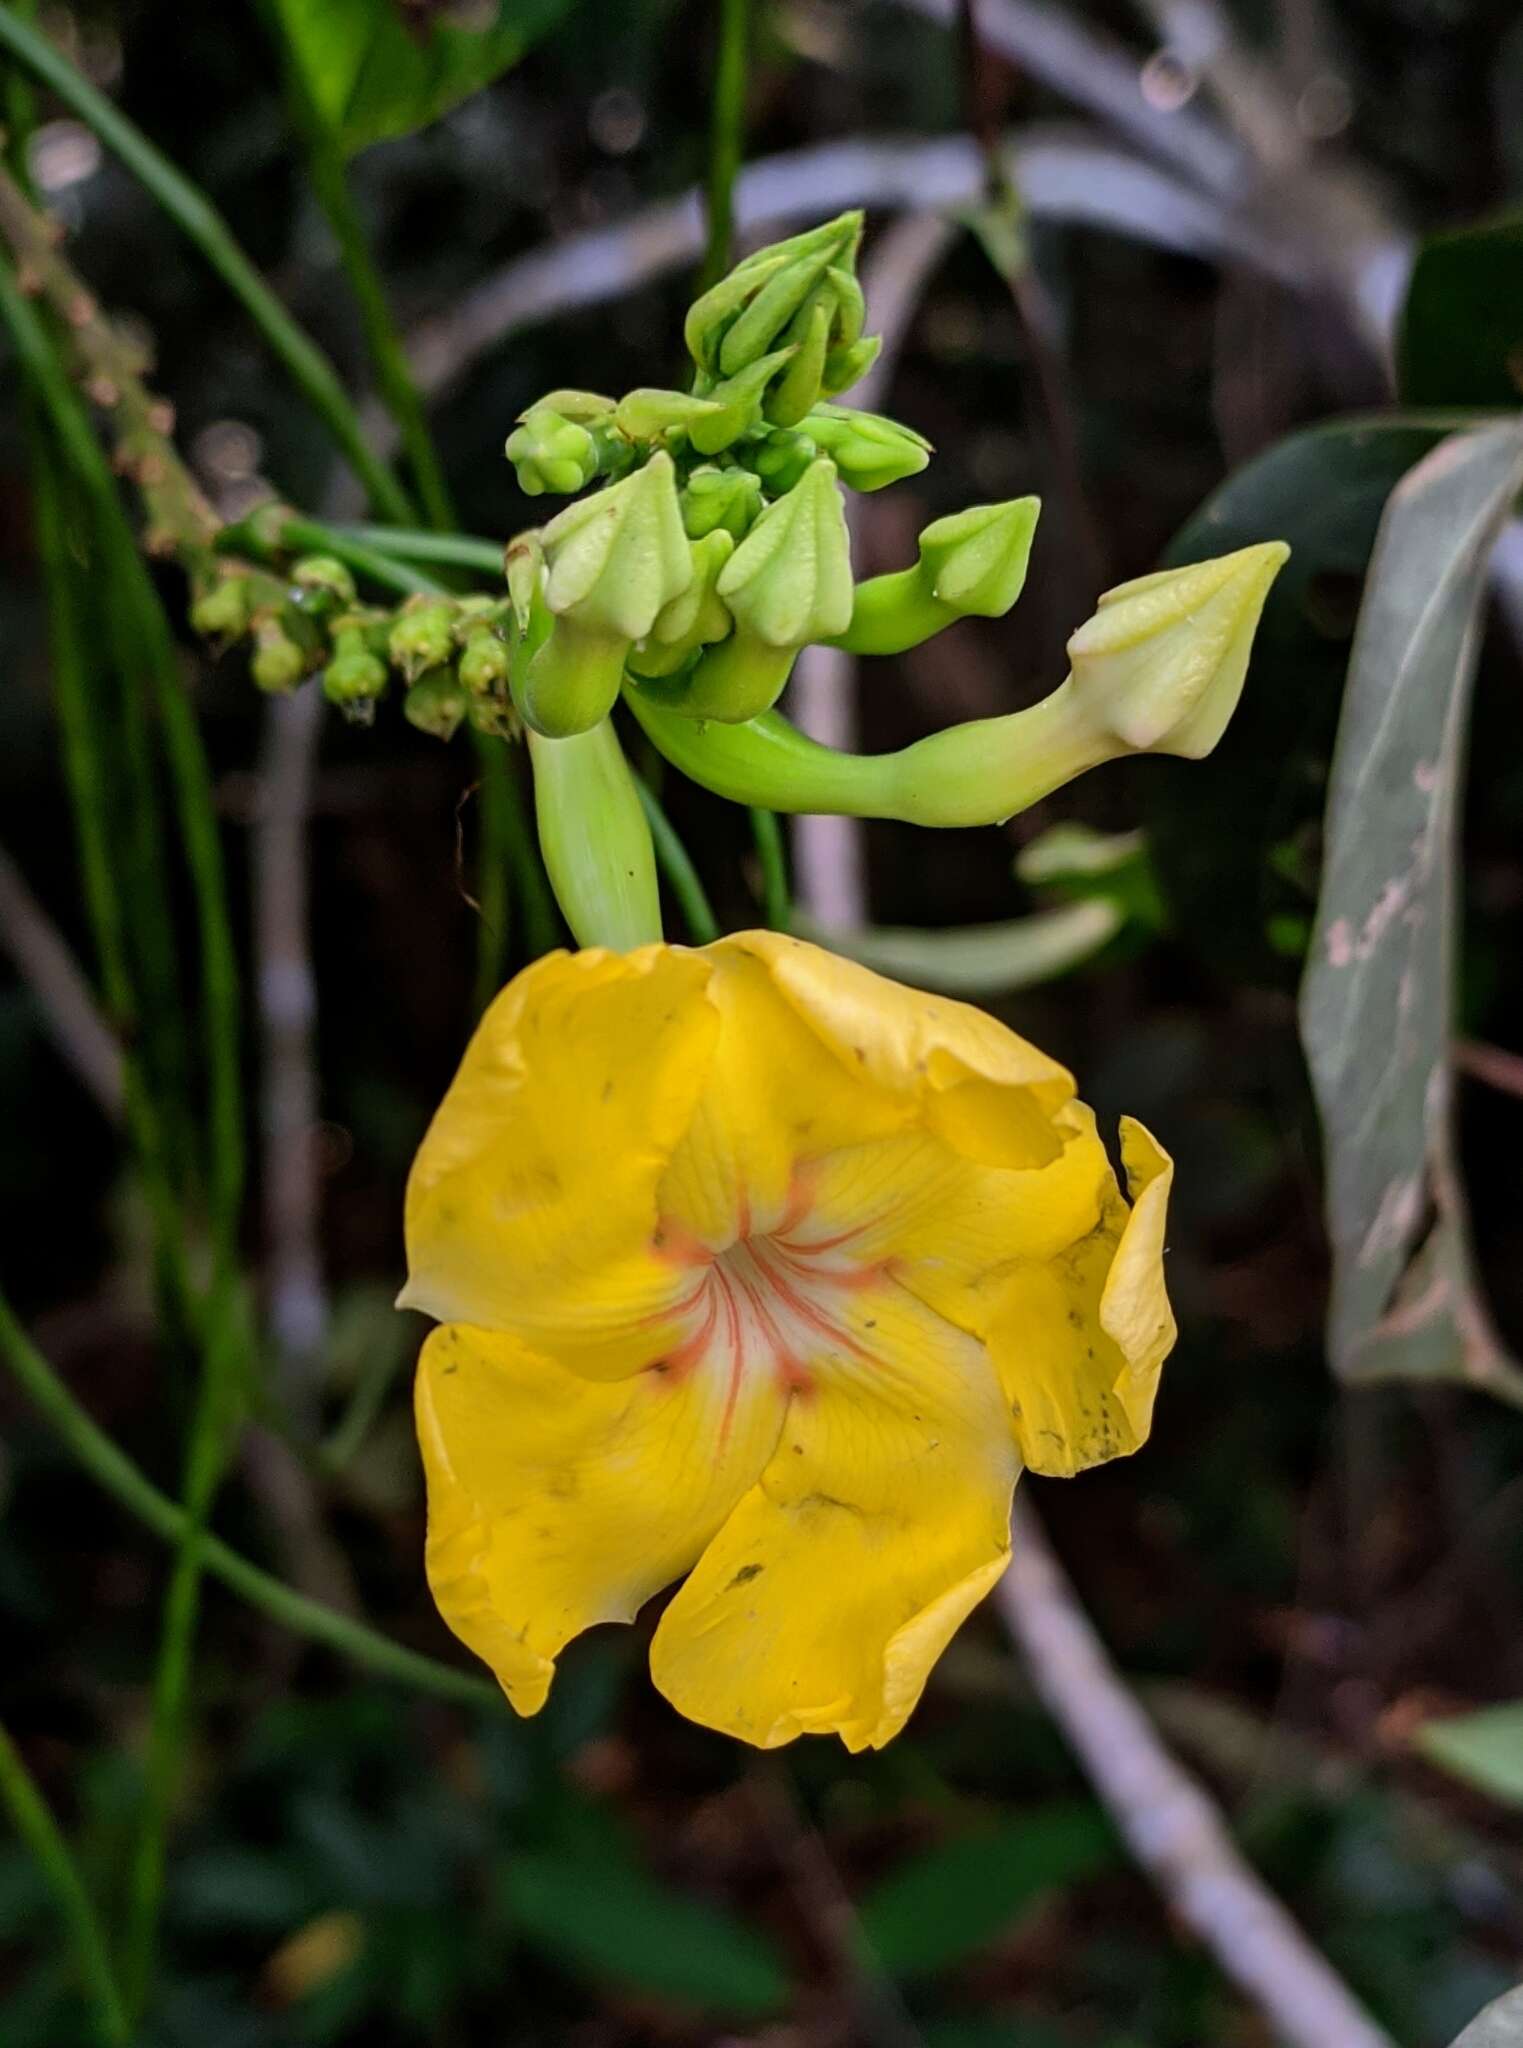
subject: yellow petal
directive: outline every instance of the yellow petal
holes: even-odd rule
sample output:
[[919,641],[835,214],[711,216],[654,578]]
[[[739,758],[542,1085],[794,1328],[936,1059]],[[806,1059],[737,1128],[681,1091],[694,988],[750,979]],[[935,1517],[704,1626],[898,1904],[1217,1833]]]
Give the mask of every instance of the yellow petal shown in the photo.
[[719,1353],[682,1373],[655,1368],[614,1383],[589,1380],[531,1352],[513,1337],[453,1323],[434,1331],[422,1350],[416,1388],[416,1413],[428,1489],[427,1571],[434,1597],[446,1622],[493,1670],[518,1712],[532,1715],[543,1705],[563,1643],[595,1622],[629,1620],[645,1600],[689,1567],[764,1466],[778,1440],[787,1400],[773,1374],[734,1375]]
[[1122,1150],[1134,1206],[1129,1209],[1112,1180],[1099,1225],[1050,1262],[1021,1261],[1000,1278],[985,1328],[986,1341],[1003,1383],[1023,1461],[1034,1471],[1061,1477],[1137,1449],[1149,1434],[1159,1371],[1175,1340],[1176,1328],[1166,1295],[1162,1258],[1172,1162],[1139,1123],[1122,1120]]
[[893,1098],[917,1108],[920,1120],[955,1150],[990,1166],[1037,1166],[1057,1157],[1060,1147],[1051,1129],[1051,1117],[1074,1095],[1074,1082],[1066,1070],[983,1012],[953,1000],[910,989],[805,942],[772,932],[740,932],[706,949],[712,958],[740,952],[764,963],[781,994],[848,1074],[866,1079]]
[[651,1649],[652,1674],[657,1687],[688,1717],[764,1748],[803,1734],[837,1732],[850,1750],[882,1746],[903,1726],[947,1640],[1008,1562],[1008,1508],[1018,1468],[996,1379],[981,1348],[888,1280],[854,1294],[847,1324],[854,1344],[832,1357],[808,1390],[794,1395],[772,1461],[720,1530],[664,1614]]
[[670,1333],[661,1319],[685,1282],[657,1247],[657,1186],[694,1112],[715,1043],[719,1018],[704,993],[714,971],[700,953],[651,946],[627,955],[597,950],[549,955],[517,977],[487,1011],[414,1163],[405,1206],[410,1279],[400,1301],[434,1316],[516,1333],[531,1345],[601,1377],[637,1370],[662,1356]]
[[914,1116],[913,1100],[880,1088],[863,1074],[843,1073],[840,1062],[780,993],[765,964],[724,940],[703,951],[714,972],[706,993],[720,1020],[719,1037],[697,1108],[659,1191],[661,1209],[709,1246],[721,1247],[753,1227],[765,1227],[788,1210],[796,1171],[802,1159],[906,1128]]
[[888,1261],[901,1284],[960,1328],[979,1336],[1001,1271],[1017,1259],[1046,1261],[1095,1228],[1115,1181],[1089,1112],[1075,1103],[1056,1114],[1051,1126],[1063,1150],[1043,1167],[992,1169],[951,1150],[943,1140],[921,1131],[842,1150],[808,1166],[805,1181],[813,1202],[810,1216],[792,1235],[801,1246],[837,1230],[859,1262]]

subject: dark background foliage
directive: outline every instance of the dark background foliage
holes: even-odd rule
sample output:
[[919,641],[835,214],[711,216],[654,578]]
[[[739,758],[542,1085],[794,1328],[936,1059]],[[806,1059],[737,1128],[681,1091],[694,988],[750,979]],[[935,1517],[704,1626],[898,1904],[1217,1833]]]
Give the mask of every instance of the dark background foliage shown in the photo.
[[[1523,1957],[1523,1838],[1505,1802],[1439,1774],[1411,1745],[1423,1719],[1523,1693],[1523,1417],[1454,1384],[1340,1390],[1326,1366],[1319,1146],[1292,1001],[1315,902],[1321,807],[1361,575],[1384,491],[1428,443],[1420,435],[1361,496],[1331,455],[1296,470],[1281,501],[1307,569],[1273,605],[1241,716],[1208,765],[1143,760],[1096,775],[999,833],[868,832],[873,916],[934,928],[1015,916],[1039,900],[1011,874],[1016,850],[1057,818],[1148,830],[1167,920],[1069,978],[990,1005],[1074,1067],[1107,1126],[1125,1109],[1157,1128],[1180,1161],[1170,1276],[1183,1331],[1148,1448],[1134,1460],[1034,1490],[1105,1638],[1175,1744],[1212,1782],[1255,1863],[1403,2045],[1441,2048]],[[643,1677],[644,1624],[575,1645],[545,1716],[522,1726],[370,1683],[212,1590],[198,1652],[194,1738],[175,1822],[164,1979],[147,2039],[220,2048],[521,2042],[1187,2048],[1267,2037],[1130,1866],[989,1614],[958,1637],[903,1739],[862,1760],[819,1742],[761,1759],[675,1719]],[[1389,368],[1315,280],[1161,251],[1119,233],[1037,223],[1033,251],[1054,311],[1102,574],[1086,563],[1053,493],[1050,431],[1007,289],[969,235],[942,262],[914,317],[886,407],[936,441],[932,470],[866,506],[858,570],[897,564],[924,520],[967,500],[1045,489],[1050,519],[1019,611],[872,670],[861,711],[873,747],[1040,695],[1100,586],[1153,568],[1220,482],[1301,426],[1390,403]],[[452,1656],[421,1581],[422,1500],[405,1387],[421,1324],[395,1315],[403,1176],[471,1022],[475,761],[384,716],[373,731],[326,730],[311,801],[312,923],[319,996],[321,1249],[332,1319],[314,1390],[330,1425],[361,1380],[397,1368],[354,1455],[307,1475],[321,1522],[275,1524],[250,1451],[217,1522],[231,1541],[312,1582],[331,1570],[397,1640]],[[360,153],[352,179],[404,327],[440,319],[505,262],[685,191],[702,176],[716,9],[705,0],[579,0],[515,68],[429,126]],[[110,1909],[133,1822],[163,1558],[0,1381],[0,1707]],[[142,1208],[116,1136],[56,1053],[26,986],[0,962],[0,1267],[14,1308],[110,1434],[173,1490],[186,1391],[152,1323]],[[1447,231],[1523,199],[1523,37],[1507,0],[1245,0],[1232,16],[1250,60],[1273,65],[1315,31],[1339,117],[1313,155],[1347,169],[1404,231]],[[354,306],[301,162],[259,9],[145,4],[46,9],[45,24],[223,209],[246,249],[357,389],[368,379]],[[240,311],[127,174],[48,104],[33,159],[101,301],[145,324],[182,445],[220,491],[252,471],[314,508],[333,487],[327,448]],[[746,149],[753,158],[851,136],[940,137],[963,120],[956,45],[929,12],[878,0],[758,3]],[[615,390],[676,377],[685,270],[581,312],[536,321],[486,353],[438,407],[436,429],[466,530],[501,538],[534,518],[500,452],[513,415],[549,385]],[[72,945],[90,954],[54,724],[19,408],[0,408],[0,842]],[[1523,662],[1497,619],[1479,676],[1467,830],[1462,1032],[1516,1049],[1523,1015]],[[1460,1134],[1482,1270],[1504,1335],[1523,1345],[1523,1100],[1465,1081]],[[64,2048],[84,2026],[36,1873],[0,1840],[0,2034],[12,2048]],[[213,763],[250,990],[258,980],[247,927],[263,712],[240,656],[211,665],[184,650]],[[754,874],[736,815],[675,786],[672,807],[727,923],[755,921]],[[1467,388],[1447,277],[1409,389],[1425,405],[1517,402]],[[994,58],[998,100],[1011,123],[1073,118],[1054,91]],[[1147,10],[1096,3],[1072,11],[1148,56]],[[1306,191],[1266,182],[1258,224],[1287,241]],[[1485,291],[1519,302],[1517,238],[1489,255]]]

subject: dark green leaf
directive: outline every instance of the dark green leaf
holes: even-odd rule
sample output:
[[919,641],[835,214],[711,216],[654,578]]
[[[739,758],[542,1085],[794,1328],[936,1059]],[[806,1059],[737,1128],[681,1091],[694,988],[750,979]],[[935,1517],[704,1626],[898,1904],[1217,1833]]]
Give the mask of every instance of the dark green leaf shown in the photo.
[[1322,889],[1301,1000],[1301,1030],[1323,1127],[1333,1268],[1328,1340],[1334,1370],[1347,1379],[1460,1377],[1523,1401],[1523,1371],[1506,1357],[1478,1293],[1451,1129],[1451,1041],[1453,1032],[1458,791],[1490,547],[1523,482],[1523,427],[1507,424],[1452,437],[1417,465],[1391,496],[1372,559],[1341,717],[1327,805]]
[[1523,403],[1523,211],[1430,238],[1419,251],[1403,312],[1398,341],[1399,384],[1403,399],[1412,405],[1515,406]]
[[1429,1761],[1507,1805],[1523,1806],[1523,1701],[1515,1701],[1470,1714],[1428,1721],[1415,1732],[1414,1745]]
[[1266,605],[1242,702],[1206,773],[1195,763],[1153,758],[1138,781],[1156,872],[1181,937],[1204,933],[1212,962],[1223,974],[1261,984],[1290,986],[1300,953],[1284,953],[1312,908],[1315,886],[1315,846],[1342,682],[1366,567],[1384,502],[1401,476],[1463,418],[1395,413],[1336,421],[1295,432],[1225,481],[1178,533],[1164,558],[1171,564],[1193,561],[1275,537],[1293,548]]
[[534,1945],[577,1972],[639,1988],[701,2009],[752,2015],[771,2013],[786,2004],[789,1983],[778,1953],[766,1937],[729,1914],[666,1887],[647,1871],[607,1858],[597,1862],[547,1851],[514,1856],[503,1868],[503,1886],[507,1904],[520,1931]]
[[395,0],[275,0],[289,44],[315,102],[346,153],[421,128],[508,69],[575,4],[575,0],[502,0],[414,10],[409,20]]
[[862,1934],[884,1969],[896,1977],[908,1979],[934,1974],[952,1966],[1010,1928],[1040,1897],[1114,1866],[1122,1855],[1116,1836],[1098,1807],[1088,1803],[1066,1803],[1036,1810],[1020,1820],[942,1844],[906,1862],[870,1892],[860,1907]]

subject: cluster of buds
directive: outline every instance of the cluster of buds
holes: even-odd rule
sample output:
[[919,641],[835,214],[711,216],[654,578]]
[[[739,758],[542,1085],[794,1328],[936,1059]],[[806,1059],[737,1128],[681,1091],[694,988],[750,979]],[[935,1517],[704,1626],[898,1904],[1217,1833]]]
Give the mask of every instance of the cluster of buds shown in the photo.
[[[396,676],[412,723],[447,738],[466,720],[488,733],[527,733],[542,850],[560,903],[581,943],[641,944],[661,928],[651,831],[609,715],[622,694],[656,750],[690,779],[724,797],[774,811],[838,812],[942,828],[1005,820],[1099,763],[1146,751],[1200,758],[1219,740],[1241,693],[1255,627],[1286,548],[1272,541],[1111,590],[1070,640],[1068,678],[1028,708],[938,732],[897,752],[866,757],[817,745],[772,709],[800,650],[818,642],[863,655],[902,653],[965,617],[1002,617],[1021,595],[1040,506],[1033,496],[968,508],[925,527],[912,566],[856,582],[842,491],[874,491],[925,469],[930,444],[898,422],[835,402],[874,359],[854,269],[861,219],[853,213],[748,258],[693,306],[684,330],[695,368],[690,391],[641,388],[621,398],[556,390],[525,413],[506,445],[524,491],[572,502],[507,545],[503,594],[415,596],[391,612],[362,603],[349,570],[329,557],[305,557],[284,572],[228,565],[197,597],[192,620],[204,634],[251,641],[254,680],[278,692],[320,672],[325,693],[351,717],[367,721]],[[263,529],[246,521],[255,557],[281,559],[290,521]]]
[[447,740],[466,720],[483,732],[507,736],[518,729],[509,694],[510,612],[509,601],[481,595],[418,595],[392,610],[360,602],[351,569],[334,557],[315,555],[298,558],[285,573],[229,562],[195,594],[189,618],[194,631],[226,647],[242,640],[250,647],[250,674],[261,691],[286,694],[317,674],[325,695],[352,723],[369,724],[394,681],[402,691],[404,716],[419,729]]
[[917,568],[855,585],[841,488],[872,492],[923,470],[932,452],[925,438],[891,419],[831,402],[870,367],[879,344],[863,334],[864,304],[855,269],[862,216],[853,212],[747,258],[692,306],[684,332],[695,370],[691,392],[643,388],[617,399],[559,390],[528,410],[506,445],[523,488],[532,495],[595,490],[508,548],[522,652],[512,666],[512,697],[530,729],[557,739],[589,730],[606,716],[626,684],[688,717],[743,724],[774,704],[802,647],[821,640],[868,652],[907,649],[959,616],[1001,614],[1020,593],[1037,508],[1034,499],[978,508],[926,529]]

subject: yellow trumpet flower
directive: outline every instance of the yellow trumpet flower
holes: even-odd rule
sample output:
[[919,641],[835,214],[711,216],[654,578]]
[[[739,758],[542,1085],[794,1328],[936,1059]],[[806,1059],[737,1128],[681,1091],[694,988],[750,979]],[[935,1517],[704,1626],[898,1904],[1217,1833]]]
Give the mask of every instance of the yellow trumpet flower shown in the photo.
[[1139,1124],[1122,1121],[1123,1197],[1089,1111],[1063,1068],[980,1011],[900,986],[799,940],[747,931],[698,950],[667,946],[548,955],[517,977],[486,1014],[416,1159],[407,1196],[408,1304],[440,1319],[420,1358],[416,1406],[430,1499],[427,1571],[442,1615],[527,1715],[543,1706],[561,1646],[593,1623],[630,1619],[648,1598],[686,1574],[655,1630],[650,1662],[656,1686],[689,1718],[766,1748],[808,1732],[837,1732],[850,1750],[882,1746],[905,1724],[943,1647],[1007,1565],[1011,1492],[1021,1468],[1061,1475],[1135,1449],[1148,1434],[1158,1373],[1176,1335],[1161,1272],[1170,1161]]

